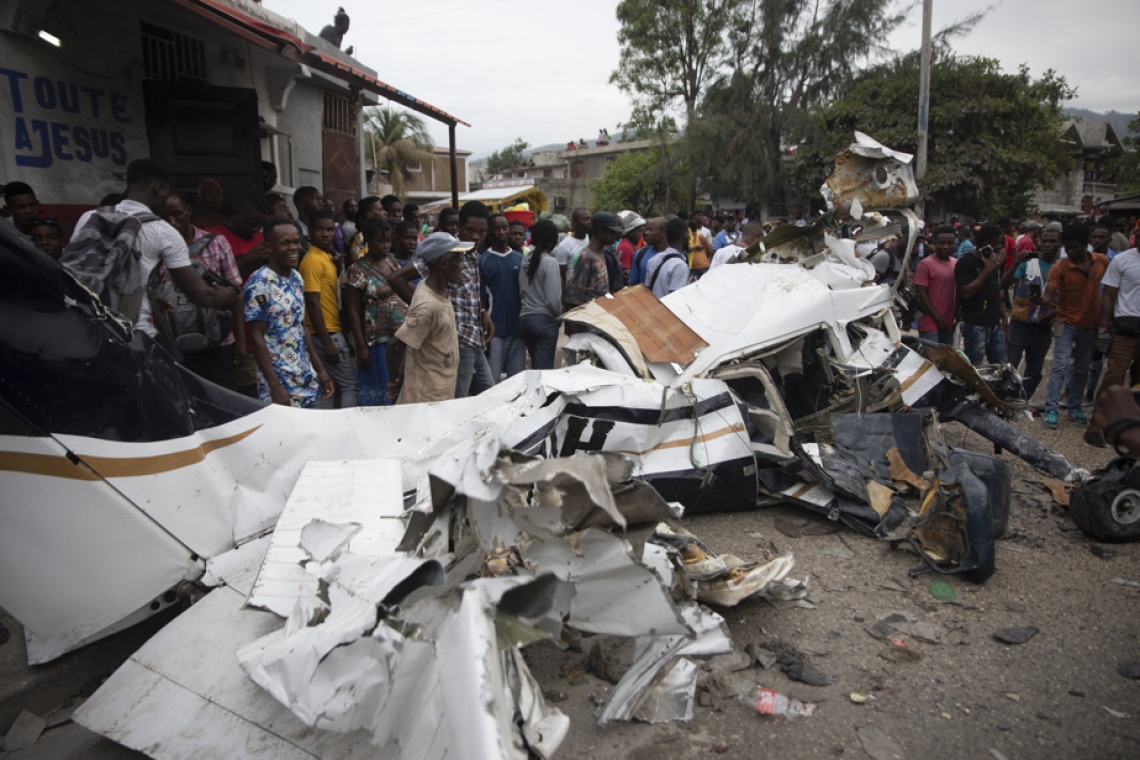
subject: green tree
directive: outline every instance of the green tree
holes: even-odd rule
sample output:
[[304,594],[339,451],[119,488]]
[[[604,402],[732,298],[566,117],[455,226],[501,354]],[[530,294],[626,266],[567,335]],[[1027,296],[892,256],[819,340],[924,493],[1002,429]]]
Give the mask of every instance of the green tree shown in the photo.
[[692,120],[703,89],[712,74],[727,62],[728,44],[727,32],[739,21],[741,10],[747,4],[741,0],[621,0],[615,12],[621,25],[618,35],[621,50],[618,68],[609,81],[634,98],[635,106],[657,112],[681,105],[687,122]]
[[[806,4],[797,0],[742,0],[736,4],[741,21],[722,33],[729,33],[732,59],[710,79],[696,119],[689,122],[685,141],[694,171],[706,179],[710,192],[752,202],[790,193],[786,147],[794,133],[806,122],[812,109],[846,91],[861,66],[884,54],[887,35],[903,21],[906,11],[895,12],[893,0],[818,0]],[[913,127],[916,101],[891,116]]]
[[525,152],[530,145],[520,137],[511,145],[506,147],[500,151],[495,151],[488,157],[486,170],[488,174],[496,174],[508,171],[514,167],[524,165],[526,161]]
[[366,108],[364,112],[364,137],[366,166],[387,176],[394,194],[404,199],[411,166],[429,164],[434,160],[433,142],[421,117],[413,113],[386,106]]
[[1131,120],[1128,126],[1128,134],[1121,138],[1127,153],[1116,162],[1115,177],[1117,184],[1117,196],[1125,195],[1140,194],[1140,114],[1135,119]]
[[687,201],[686,191],[687,172],[682,167],[678,167],[661,154],[661,148],[655,147],[647,151],[630,152],[622,153],[608,163],[602,177],[588,182],[593,197],[589,209],[593,212],[605,210],[615,212],[627,209],[633,210],[646,217],[660,215]]
[[[919,191],[943,209],[966,214],[996,218],[1024,214],[1037,185],[1051,186],[1072,164],[1061,138],[1063,121],[1062,104],[1075,94],[1063,78],[1050,71],[1034,81],[1025,67],[1012,74],[1003,72],[997,60],[953,56],[943,49],[932,63],[927,175]],[[832,158],[851,142],[856,129],[895,149],[914,153],[918,144],[912,116],[919,89],[919,57],[916,53],[864,71],[842,97],[819,109],[802,131],[796,162],[796,185],[803,193],[815,193],[831,169]]]

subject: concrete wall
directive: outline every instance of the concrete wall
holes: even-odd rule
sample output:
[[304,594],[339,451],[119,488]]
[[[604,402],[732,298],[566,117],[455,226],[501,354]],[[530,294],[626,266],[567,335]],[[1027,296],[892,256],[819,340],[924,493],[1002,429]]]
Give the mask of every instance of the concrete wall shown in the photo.
[[[106,8],[77,0],[57,0],[44,26],[63,43],[59,49],[42,40],[0,33],[0,168],[3,182],[21,180],[33,186],[44,204],[93,204],[107,193],[121,190],[128,161],[149,155],[139,64],[141,54],[137,22],[125,15],[106,12]],[[69,63],[63,52],[77,64]]]

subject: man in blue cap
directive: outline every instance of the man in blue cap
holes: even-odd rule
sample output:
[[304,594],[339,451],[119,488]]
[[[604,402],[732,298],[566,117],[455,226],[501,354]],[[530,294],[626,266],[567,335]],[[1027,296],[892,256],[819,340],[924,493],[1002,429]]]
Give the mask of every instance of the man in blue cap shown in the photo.
[[454,399],[459,365],[459,342],[455,312],[450,299],[448,286],[458,284],[462,277],[461,254],[474,248],[473,242],[461,243],[458,239],[444,232],[437,232],[429,236],[418,245],[417,254],[429,272],[415,289],[405,320],[394,336],[407,345],[403,383],[396,404],[406,404]]

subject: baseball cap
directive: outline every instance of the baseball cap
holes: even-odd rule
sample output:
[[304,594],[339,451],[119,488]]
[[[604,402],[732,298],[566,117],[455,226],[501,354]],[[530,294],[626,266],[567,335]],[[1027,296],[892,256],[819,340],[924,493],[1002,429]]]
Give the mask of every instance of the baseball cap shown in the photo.
[[639,228],[647,225],[646,220],[635,212],[630,210],[626,210],[621,212],[617,215],[619,222],[623,226],[622,235],[627,234]]
[[1063,224],[1059,221],[1050,221],[1046,226],[1046,230],[1051,231],[1061,232],[1063,228]]
[[591,220],[591,228],[607,228],[622,235],[623,227],[615,214],[608,212],[599,212],[594,214]]
[[1022,225],[1025,230],[1030,230],[1037,229],[1041,228],[1041,224],[1034,220],[1029,220]]
[[465,243],[461,242],[455,237],[445,232],[437,232],[428,236],[418,244],[415,255],[427,264],[431,264],[441,259],[447,254],[453,251],[467,251],[473,248],[474,244],[469,242]]

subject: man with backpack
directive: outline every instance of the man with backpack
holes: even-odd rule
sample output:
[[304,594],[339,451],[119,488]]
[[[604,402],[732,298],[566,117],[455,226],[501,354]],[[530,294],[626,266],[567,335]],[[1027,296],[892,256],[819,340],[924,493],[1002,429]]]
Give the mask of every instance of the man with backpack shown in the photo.
[[[235,361],[244,361],[243,355],[247,353],[243,308],[232,308],[224,316],[211,309],[204,309],[188,303],[169,303],[174,308],[166,315],[156,314],[156,322],[162,335],[165,326],[171,340],[176,342],[189,328],[206,337],[206,347],[196,350],[181,349],[180,362],[197,375],[231,390],[236,390]],[[185,239],[194,267],[203,266],[210,279],[219,278],[240,289],[243,282],[227,239],[216,232],[208,232],[191,224],[191,207],[179,194],[173,194],[168,198],[163,217]],[[148,290],[170,290],[173,285],[164,266],[159,266],[152,275]]]
[[665,252],[669,247],[665,238],[665,232],[667,221],[664,217],[656,217],[648,222],[644,232],[644,239],[647,244],[635,254],[629,274],[630,285],[644,284],[648,281],[646,273],[649,263],[653,257]]
[[227,308],[240,306],[240,291],[229,285],[218,286],[205,283],[192,266],[187,245],[182,235],[158,215],[163,211],[170,194],[169,174],[161,164],[150,159],[137,159],[128,166],[125,199],[112,208],[104,207],[85,213],[78,222],[72,239],[59,261],[109,306],[135,322],[135,328],[153,337],[157,335],[151,316],[151,306],[145,290],[151,273],[160,264],[165,266],[173,282],[192,304],[206,308]]
[[668,247],[664,252],[656,256],[649,262],[646,272],[646,284],[656,297],[661,298],[687,285],[690,273],[686,257],[681,251],[687,244],[689,227],[684,219],[674,218],[666,222],[665,235]]

